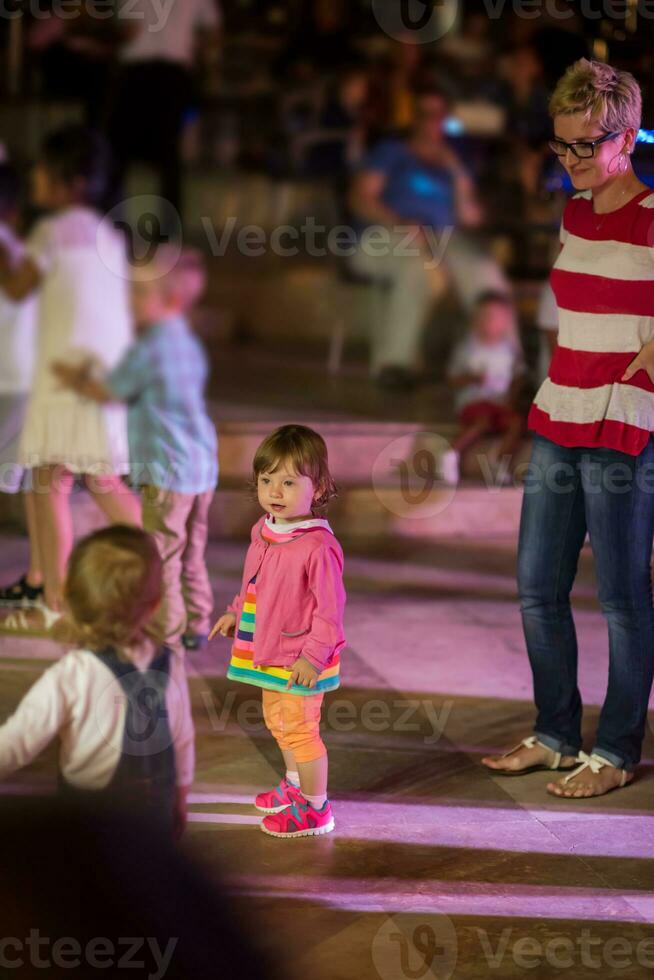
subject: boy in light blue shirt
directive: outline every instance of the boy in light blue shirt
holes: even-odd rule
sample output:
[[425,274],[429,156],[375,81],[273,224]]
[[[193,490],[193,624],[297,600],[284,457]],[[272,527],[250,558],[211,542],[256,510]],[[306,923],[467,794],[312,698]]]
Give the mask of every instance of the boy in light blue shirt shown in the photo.
[[99,401],[119,401],[127,403],[131,479],[142,488],[143,528],[154,536],[164,563],[164,598],[154,621],[160,629],[166,644],[174,649],[196,649],[205,643],[211,623],[213,597],[205,560],[209,512],[218,478],[218,455],[216,429],[207,414],[204,393],[208,370],[204,349],[189,327],[186,315],[205,287],[205,274],[201,256],[193,250],[178,250],[174,245],[163,245],[146,264],[133,267],[131,299],[137,338],[118,365],[102,379],[94,377],[90,363],[77,370],[58,363],[54,368],[61,381],[81,395]]

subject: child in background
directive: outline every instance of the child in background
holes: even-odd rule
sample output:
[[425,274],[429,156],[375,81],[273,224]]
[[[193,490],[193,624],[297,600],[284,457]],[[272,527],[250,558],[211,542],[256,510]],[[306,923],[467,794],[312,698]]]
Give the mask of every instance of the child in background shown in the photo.
[[205,411],[204,390],[208,371],[205,352],[190,328],[186,315],[205,287],[205,271],[200,254],[164,244],[146,262],[132,269],[132,309],[138,337],[112,372],[102,378],[94,377],[90,363],[77,369],[60,363],[53,366],[61,382],[84,398],[103,404],[127,402],[132,482],[141,485],[143,526],[154,537],[163,560],[164,595],[156,620],[167,645],[179,653],[182,646],[196,650],[207,641],[213,604],[212,590],[205,562],[209,512],[218,477],[217,440],[215,428]]
[[[19,442],[24,423],[25,413],[31,385],[34,360],[36,303],[34,297],[17,303],[0,293],[0,348],[2,355],[0,362],[0,492],[14,494],[23,490],[24,469],[18,463]],[[0,163],[0,248],[10,269],[16,269],[24,257],[24,247],[18,236],[20,221],[19,199],[20,187],[17,172],[8,163]],[[27,572],[16,582],[0,590],[0,608],[19,608],[31,606],[43,599],[41,564],[38,551],[34,497],[26,488],[24,494],[26,518],[30,544],[30,564]]]
[[77,647],[48,669],[26,694],[15,712],[0,729],[0,780],[32,762],[57,734],[62,735],[59,758],[61,792],[83,796],[101,806],[120,805],[143,810],[179,835],[185,824],[187,795],[194,771],[194,733],[187,682],[182,661],[158,646],[151,632],[151,617],[161,597],[161,561],[151,536],[134,527],[113,525],[78,542],[71,555],[64,591],[67,625]]
[[38,549],[42,565],[45,601],[35,609],[17,612],[2,625],[20,631],[41,627],[47,629],[59,618],[66,567],[73,542],[70,496],[76,475],[80,477],[110,522],[140,524],[140,503],[119,477],[128,471],[126,414],[122,405],[100,406],[61,388],[52,374],[51,363],[58,358],[71,365],[92,358],[106,370],[116,365],[131,340],[124,240],[95,208],[104,193],[108,170],[108,149],[100,136],[74,125],[49,136],[33,174],[33,204],[51,213],[38,222],[27,241],[25,258],[14,268],[5,257],[0,264],[0,290],[16,302],[39,290],[37,347],[35,374],[20,446],[20,463],[32,470]]
[[274,790],[257,795],[254,806],[266,815],[260,827],[273,837],[292,838],[326,834],[335,826],[327,794],[328,759],[319,731],[323,694],[339,686],[340,652],[344,645],[343,616],[345,599],[342,550],[326,519],[315,516],[337,492],[329,471],[326,445],[319,433],[300,425],[286,425],[271,433],[257,449],[252,467],[259,503],[265,513],[253,527],[240,591],[209,635],[235,636],[227,678],[262,687],[264,721],[279,745],[286,767],[285,776]]
[[441,461],[442,479],[453,485],[459,481],[459,467],[461,456],[484,436],[493,433],[501,433],[503,437],[491,463],[502,468],[502,473],[508,475],[507,458],[515,452],[525,428],[525,420],[512,406],[524,369],[519,341],[517,337],[513,305],[505,294],[488,291],[478,297],[471,332],[454,350],[448,370],[448,382],[456,392],[455,403],[461,428],[451,450],[444,454]]

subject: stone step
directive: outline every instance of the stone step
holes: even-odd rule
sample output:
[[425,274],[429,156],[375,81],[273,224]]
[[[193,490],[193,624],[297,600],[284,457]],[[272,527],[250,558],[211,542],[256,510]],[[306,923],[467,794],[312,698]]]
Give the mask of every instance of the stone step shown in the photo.
[[[425,496],[421,488],[408,491],[388,486],[381,488],[363,487],[345,487],[329,506],[329,519],[336,533],[344,538],[406,539],[415,537],[425,542],[454,537],[479,540],[516,536],[519,524],[521,493],[520,487],[486,487],[475,484],[462,484],[456,488],[435,487]],[[210,538],[215,539],[233,538],[246,539],[253,524],[261,514],[260,508],[245,484],[236,485],[231,481],[225,481],[216,494],[210,514]],[[76,538],[103,526],[104,519],[90,497],[84,492],[76,492],[71,499]],[[4,496],[0,499],[0,525],[25,533],[21,496]]]
[[[450,448],[457,431],[457,424],[453,422],[424,423],[414,422],[350,421],[326,421],[319,419],[303,418],[302,423],[320,432],[328,446],[330,469],[338,485],[350,487],[400,487],[404,472],[404,482],[409,481],[413,492],[423,487],[435,472],[441,455]],[[269,419],[242,421],[217,421],[221,480],[249,479],[253,455],[261,441],[278,426],[288,423],[288,419]],[[498,441],[491,437],[479,442],[464,458],[461,469],[463,478],[484,483],[493,482],[489,478],[488,456]],[[514,465],[520,467],[529,459],[530,445],[527,439],[514,458]],[[215,405],[212,412],[214,419],[218,409]]]
[[[518,532],[522,494],[521,487],[487,487],[471,484],[452,488],[434,489],[425,500],[420,500],[420,491],[415,492],[418,502],[412,502],[402,490],[387,487],[382,491],[364,487],[344,489],[330,505],[328,516],[335,533],[345,539],[362,538],[417,538],[424,542],[456,537],[479,540],[503,537],[515,538]],[[260,508],[244,488],[224,486],[217,493],[210,515],[210,534],[212,538],[242,538],[247,536],[252,525],[261,514]]]
[[[308,419],[305,423],[319,430],[328,444],[330,467],[340,493],[330,506],[329,515],[336,531],[346,537],[420,537],[428,540],[454,536],[470,538],[516,534],[518,529],[521,493],[518,486],[501,487],[492,481],[485,458],[491,442],[482,442],[462,467],[463,482],[457,488],[444,486],[437,477],[439,456],[449,447],[455,426],[443,423],[426,432],[422,424],[355,421],[324,422]],[[211,511],[210,532],[214,538],[246,536],[261,510],[248,487],[254,453],[263,438],[282,422],[273,418],[248,421],[226,421],[219,424],[220,487]],[[84,534],[102,525],[102,519],[87,494],[80,491],[72,495],[77,535]],[[0,496],[0,523],[24,528],[21,497]],[[529,448],[525,447],[517,461],[523,463]]]
[[[434,426],[432,431],[425,431],[425,426],[418,423],[404,423],[369,421],[328,421],[303,417],[301,423],[319,431],[327,443],[331,471],[337,483],[349,486],[369,485],[375,472],[377,480],[393,481],[392,473],[388,472],[387,459],[408,459],[417,451],[433,452],[435,458],[439,451],[448,446],[447,440],[454,435],[455,427],[447,423]],[[287,424],[287,419],[271,419],[217,422],[221,478],[229,480],[249,477],[256,448],[278,426]]]

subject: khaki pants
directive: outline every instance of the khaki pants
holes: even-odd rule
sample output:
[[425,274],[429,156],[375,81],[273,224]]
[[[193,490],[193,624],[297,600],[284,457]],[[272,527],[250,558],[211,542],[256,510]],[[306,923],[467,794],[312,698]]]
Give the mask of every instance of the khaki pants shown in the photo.
[[474,240],[455,230],[445,241],[442,256],[435,256],[424,250],[418,254],[407,254],[407,249],[415,250],[417,245],[407,246],[404,235],[394,234],[389,249],[377,249],[373,255],[367,248],[365,233],[358,251],[351,259],[352,267],[359,273],[387,283],[389,288],[382,322],[371,324],[370,338],[371,352],[371,373],[376,376],[382,368],[392,366],[412,369],[417,366],[423,333],[431,308],[453,283],[466,315],[471,313],[477,296],[487,290],[508,291],[506,277],[494,258],[486,254]]
[[205,554],[208,534],[208,514],[214,491],[196,495],[177,493],[146,485],[142,490],[143,529],[154,536],[163,562],[163,595],[161,605],[153,621],[161,632],[167,645],[179,651],[181,647],[181,638],[184,633],[206,634],[210,631],[213,597],[205,560]]

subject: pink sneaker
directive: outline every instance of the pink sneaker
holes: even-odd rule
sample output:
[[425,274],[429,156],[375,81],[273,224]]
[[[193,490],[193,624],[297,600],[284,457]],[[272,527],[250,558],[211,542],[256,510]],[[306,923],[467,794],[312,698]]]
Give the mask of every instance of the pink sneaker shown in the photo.
[[329,801],[318,811],[300,795],[292,804],[276,815],[271,815],[264,818],[261,824],[262,831],[272,836],[282,838],[292,838],[323,835],[332,831],[335,825]]
[[287,781],[285,776],[276,788],[268,792],[261,793],[256,796],[254,803],[255,808],[261,812],[268,814],[275,814],[279,813],[295,802],[298,798],[303,800],[300,789]]

